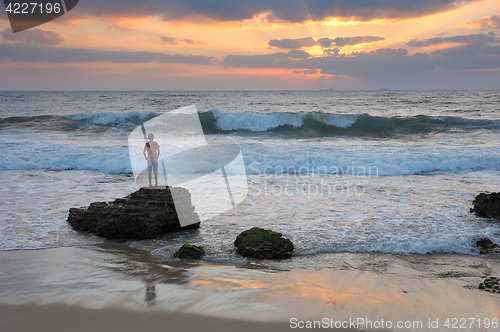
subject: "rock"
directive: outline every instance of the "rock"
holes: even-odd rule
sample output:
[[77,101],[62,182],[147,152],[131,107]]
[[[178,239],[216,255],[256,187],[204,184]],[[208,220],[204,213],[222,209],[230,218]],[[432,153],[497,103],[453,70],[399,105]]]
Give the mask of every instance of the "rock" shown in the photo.
[[236,248],[236,252],[241,255],[247,257],[253,257],[259,259],[282,259],[291,257],[294,246],[290,240],[282,237],[282,234],[277,232],[256,227],[255,227],[239,234],[234,242]]
[[476,246],[480,248],[480,254],[496,253],[500,254],[500,247],[496,244],[495,244],[488,238],[482,238],[476,242]]
[[[123,198],[119,198],[112,202],[101,202],[91,203],[88,208],[70,208],[67,221],[75,230],[93,233],[98,236],[110,239],[145,239],[158,237],[162,233],[180,230],[181,228],[169,187],[165,189],[149,189],[143,188]],[[183,188],[171,188],[185,197],[186,201],[190,202],[190,192]],[[185,211],[180,212],[186,214],[191,214],[195,220],[199,219],[190,203]],[[199,222],[183,228],[199,228]]]
[[179,258],[187,258],[198,259],[205,254],[204,247],[200,246],[192,245],[188,243],[185,243],[175,254],[174,252],[174,257]]
[[475,212],[477,216],[485,218],[494,218],[500,221],[500,192],[488,194],[484,193],[477,195],[473,202],[473,208],[469,211]]
[[491,277],[484,279],[484,281],[479,284],[478,289],[481,289],[489,292],[496,293],[500,293],[500,287],[499,278],[494,277]]

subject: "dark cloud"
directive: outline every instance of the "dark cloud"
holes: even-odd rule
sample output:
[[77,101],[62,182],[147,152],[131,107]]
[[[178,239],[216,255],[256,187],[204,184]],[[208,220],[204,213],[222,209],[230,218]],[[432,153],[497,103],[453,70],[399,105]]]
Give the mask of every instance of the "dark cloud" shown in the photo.
[[334,38],[324,37],[317,40],[312,37],[308,37],[296,39],[273,39],[269,41],[268,45],[274,47],[285,49],[293,49],[305,47],[320,46],[324,48],[329,48],[334,45],[341,47],[349,45],[355,45],[385,40],[385,37],[367,36],[355,36],[353,37],[340,37]]
[[378,41],[382,41],[386,39],[384,37],[368,36],[357,36],[353,37],[345,37],[329,38],[325,37],[317,40],[322,46],[326,48],[335,45],[339,47],[342,47],[350,45],[357,45],[366,43],[370,43]]
[[311,56],[310,53],[307,52],[302,50],[291,50],[285,54],[292,59],[301,59],[308,58]]
[[[500,80],[498,80],[498,70],[500,66],[500,46],[489,46],[485,44],[473,44],[434,52],[430,54],[424,53],[417,53],[410,56],[406,49],[383,48],[367,52],[353,52],[345,56],[334,56],[306,57],[302,59],[292,59],[284,53],[278,53],[267,55],[243,56],[233,55],[225,57],[222,63],[227,66],[244,67],[292,68],[297,73],[319,73],[329,75],[341,75],[353,77],[372,86],[387,87],[394,89],[407,89],[411,88],[428,89],[451,88],[472,88],[473,86],[467,75],[474,77],[475,82],[481,82],[477,73],[484,73],[490,83],[495,81],[493,77],[497,77],[496,83],[490,86],[491,90],[500,88]],[[333,49],[326,52],[339,55],[339,51]],[[446,81],[444,72],[452,78]],[[438,85],[443,83],[444,81],[448,85]]]
[[471,45],[472,44],[477,44],[488,43],[498,41],[497,34],[491,32],[487,34],[482,33],[480,34],[464,35],[445,37],[426,38],[421,40],[411,39],[407,44],[408,46],[417,47],[422,47],[447,43],[462,43]]
[[[320,59],[331,58],[329,57],[320,57],[314,58],[307,52],[299,50],[292,50],[287,53],[282,52],[263,55],[230,55],[225,57],[222,62],[222,65],[238,67],[264,67],[303,68],[299,65],[305,61],[305,60],[316,61],[315,59]],[[364,57],[365,58],[381,58],[390,59],[396,57],[405,57],[409,52],[405,49],[400,49],[384,48],[382,49],[374,50],[367,52],[351,52],[351,56],[346,58]],[[327,51],[327,53],[339,54],[340,49],[332,49],[331,51]]]
[[333,43],[333,39],[332,38],[324,37],[317,40],[318,44],[322,46],[323,48],[327,48],[331,47]]
[[307,47],[317,46],[319,44],[318,43],[314,38],[310,37],[304,37],[306,38],[290,39],[273,39],[268,42],[268,45],[274,47],[285,49],[294,49],[298,48]]
[[[496,82],[487,88],[492,89],[500,89],[500,82],[497,71],[500,67],[500,47],[486,47],[479,52],[467,52],[463,49],[456,49],[447,53],[435,53],[431,54],[419,53],[411,55],[395,56],[379,56],[387,51],[378,50],[373,54],[368,54],[364,56],[326,57],[318,57],[301,60],[292,64],[301,70],[314,69],[320,69],[323,74],[350,76],[376,87],[388,87],[392,89],[408,89],[412,88],[427,89],[460,88],[479,88],[479,85],[473,85],[470,76],[478,82],[480,76],[487,77],[490,84],[495,81],[492,77],[496,77]],[[479,77],[474,73],[482,73]],[[493,69],[490,73],[489,69]]]
[[[327,49],[323,49],[323,55],[330,56],[339,56],[339,54],[341,51],[340,49],[336,48],[325,48]],[[344,56],[346,55],[342,53],[342,56]]]
[[120,16],[142,17],[152,15],[159,15],[165,20],[185,20],[192,18],[200,21],[196,17],[202,16],[218,21],[235,21],[249,19],[263,13],[269,13],[267,20],[278,20],[292,22],[302,22],[310,20],[321,20],[331,17],[369,21],[375,19],[395,19],[421,17],[427,15],[453,10],[461,4],[478,0],[465,0],[458,2],[454,0],[369,0],[354,1],[350,0],[331,0],[327,1],[307,0],[238,0],[234,1],[220,0],[145,0],[141,1],[131,0],[87,0],[79,3],[78,12],[101,17]]
[[298,70],[294,71],[295,73],[300,74],[304,74],[308,75],[315,74],[319,74],[320,72],[320,70],[318,69],[311,69],[307,70]]
[[496,28],[500,28],[500,14],[495,15],[490,17],[486,17],[478,20],[473,20],[464,22],[463,25],[467,26],[473,29],[479,29]]
[[12,30],[7,28],[8,29],[3,30],[0,34],[4,40],[9,40],[22,42],[27,44],[36,45],[55,45],[59,44],[65,40],[65,36],[55,31],[46,30],[38,29],[32,29],[28,30],[18,33],[12,33]]
[[223,58],[222,64],[223,66],[240,67],[268,67],[288,67],[299,59],[305,59],[310,57],[311,55],[307,52],[300,50],[291,50],[286,53],[282,52],[270,54],[260,55],[229,55]]
[[[471,59],[475,57],[486,56],[496,56],[500,55],[500,46],[491,46],[484,44],[486,45],[468,45],[453,47],[435,51],[430,54],[437,56],[442,56],[456,58],[467,58]],[[500,59],[496,59],[496,61],[500,61]]]
[[99,62],[128,63],[149,63],[153,62],[164,63],[206,64],[212,64],[214,57],[197,55],[171,55],[162,53],[150,52],[103,51],[99,50],[64,48],[54,48],[32,47],[21,45],[12,45],[0,44],[0,59],[11,59],[12,61],[31,62],[70,63],[71,62]]
[[400,57],[405,56],[409,53],[406,49],[398,48],[400,49],[384,48],[383,49],[373,50],[367,52],[365,51],[355,52],[351,52],[351,55],[359,57],[384,57],[388,58],[391,57]]

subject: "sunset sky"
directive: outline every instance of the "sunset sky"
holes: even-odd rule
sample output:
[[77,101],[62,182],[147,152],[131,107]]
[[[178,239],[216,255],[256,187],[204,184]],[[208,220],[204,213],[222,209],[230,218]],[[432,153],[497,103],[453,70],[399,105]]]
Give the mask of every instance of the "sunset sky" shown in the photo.
[[470,0],[462,1],[440,0],[266,0],[203,1],[199,0],[80,0],[79,4],[67,14],[53,21],[25,31],[13,34],[5,10],[0,13],[0,90],[307,90],[408,89],[413,90],[500,89],[500,0]]

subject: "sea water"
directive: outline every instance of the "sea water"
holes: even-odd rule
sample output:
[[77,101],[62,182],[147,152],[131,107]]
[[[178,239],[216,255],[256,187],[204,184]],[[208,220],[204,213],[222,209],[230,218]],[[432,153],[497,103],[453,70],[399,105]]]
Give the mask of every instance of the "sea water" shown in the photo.
[[314,255],[333,252],[375,252],[405,254],[448,253],[478,254],[475,240],[485,236],[500,243],[500,223],[476,217],[469,212],[474,198],[479,192],[500,191],[500,91],[349,91],[294,91],[236,92],[0,92],[0,249],[5,250],[70,246],[102,242],[101,238],[73,231],[66,222],[69,208],[87,206],[94,201],[111,201],[137,190],[128,154],[127,138],[130,132],[144,122],[179,107],[196,104],[207,142],[229,142],[238,144],[242,150],[248,179],[249,193],[246,199],[233,209],[202,223],[200,229],[168,234],[154,240],[128,241],[127,245],[169,257],[185,242],[205,246],[207,261],[238,262],[245,259],[235,253],[233,241],[241,231],[256,226],[278,231],[295,243],[295,255]]

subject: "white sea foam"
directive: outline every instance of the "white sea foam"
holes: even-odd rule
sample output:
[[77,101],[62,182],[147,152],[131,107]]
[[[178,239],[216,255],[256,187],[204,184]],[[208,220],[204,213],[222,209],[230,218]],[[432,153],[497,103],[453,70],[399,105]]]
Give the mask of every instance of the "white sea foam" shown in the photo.
[[[246,167],[247,174],[261,174],[300,173],[331,176],[351,175],[370,176],[386,176],[420,174],[432,172],[457,172],[478,169],[500,169],[500,158],[495,147],[483,147],[441,148],[437,152],[433,146],[417,145],[395,147],[391,145],[383,144],[376,146],[367,145],[347,146],[340,144],[319,146],[307,144],[298,144],[290,146],[282,143],[278,145],[270,144],[247,144],[241,145]],[[54,144],[54,142],[25,140],[4,140],[0,148],[3,157],[0,161],[0,169],[13,170],[45,169],[50,170],[92,170],[114,174],[132,172],[127,147],[107,145],[105,140],[97,145],[89,143],[87,147],[82,141],[77,144]]]
[[98,113],[87,114],[69,115],[65,117],[72,120],[83,121],[89,124],[103,126],[113,126],[117,127],[134,125],[138,125],[158,115],[158,113],[152,112],[129,111],[129,112],[116,113],[112,112]]
[[212,110],[213,115],[217,120],[217,127],[221,130],[225,131],[240,130],[248,130],[256,132],[263,132],[273,128],[275,128],[286,125],[296,127],[300,127],[303,123],[304,114],[281,113],[267,114],[261,114],[247,113],[241,114],[223,113],[218,110]]

